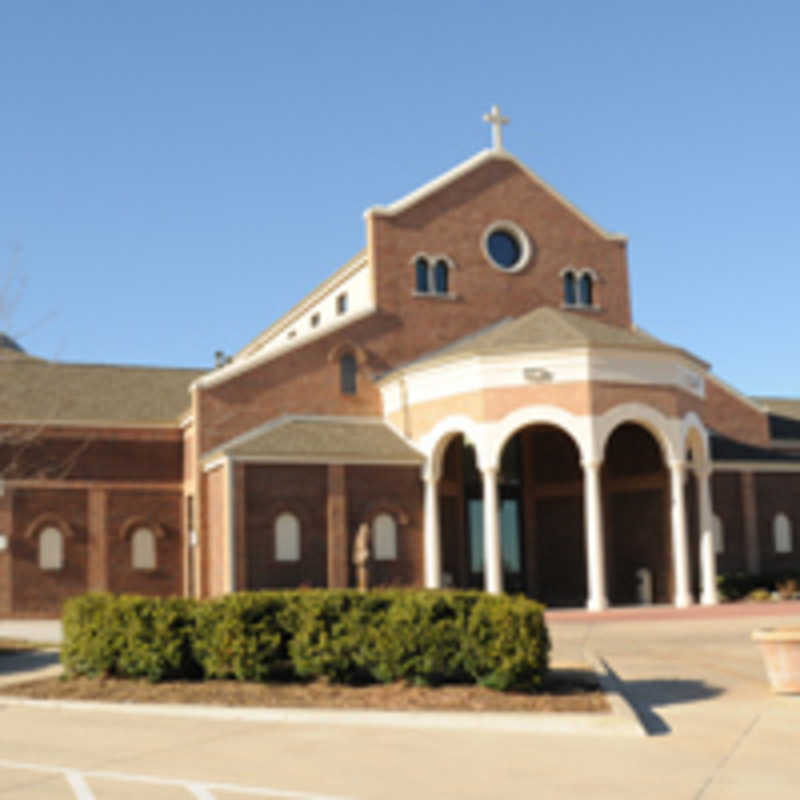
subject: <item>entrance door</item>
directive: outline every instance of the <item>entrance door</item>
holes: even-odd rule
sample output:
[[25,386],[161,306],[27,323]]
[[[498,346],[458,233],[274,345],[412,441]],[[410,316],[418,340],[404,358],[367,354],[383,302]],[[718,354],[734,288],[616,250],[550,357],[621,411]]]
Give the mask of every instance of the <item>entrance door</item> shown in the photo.
[[[525,592],[525,578],[523,569],[521,504],[518,491],[502,488],[500,492],[499,514],[503,576],[503,586],[506,593]],[[479,497],[469,497],[467,503],[469,586],[475,588],[484,588],[484,566],[483,499]]]

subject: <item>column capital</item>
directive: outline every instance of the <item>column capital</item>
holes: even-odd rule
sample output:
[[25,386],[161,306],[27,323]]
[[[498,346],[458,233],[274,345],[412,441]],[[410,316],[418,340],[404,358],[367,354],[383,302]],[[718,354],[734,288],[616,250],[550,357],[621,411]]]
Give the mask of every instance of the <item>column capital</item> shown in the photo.
[[485,466],[479,465],[478,468],[479,470],[484,477],[496,476],[499,470],[499,466],[494,464]]
[[677,471],[686,472],[688,465],[688,461],[681,459],[668,459],[667,464],[670,470]]
[[441,477],[442,470],[433,463],[433,458],[431,457],[428,461],[421,466],[421,477],[423,481],[427,483],[431,482],[435,483],[438,482]]
[[593,471],[599,471],[602,467],[604,462],[602,458],[587,458],[581,460],[581,464],[582,468],[586,471],[592,470]]

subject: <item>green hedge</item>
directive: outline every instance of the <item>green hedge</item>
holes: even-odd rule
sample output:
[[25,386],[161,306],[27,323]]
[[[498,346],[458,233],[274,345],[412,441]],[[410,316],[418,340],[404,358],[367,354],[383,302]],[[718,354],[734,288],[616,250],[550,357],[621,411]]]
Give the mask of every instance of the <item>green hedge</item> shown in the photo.
[[787,571],[755,574],[740,572],[731,574],[717,575],[717,586],[719,595],[722,600],[735,601],[746,597],[756,589],[764,589],[770,592],[776,591],[786,580],[793,579],[800,583],[800,571]]
[[65,606],[62,658],[67,674],[112,675],[157,681],[171,679],[225,678],[251,681],[327,679],[333,682],[359,684],[400,680],[425,685],[471,681],[499,689],[538,689],[547,670],[550,645],[541,605],[521,596],[493,596],[467,591],[442,592],[379,590],[362,593],[346,590],[300,590],[240,593],[209,601],[88,594],[70,599]]

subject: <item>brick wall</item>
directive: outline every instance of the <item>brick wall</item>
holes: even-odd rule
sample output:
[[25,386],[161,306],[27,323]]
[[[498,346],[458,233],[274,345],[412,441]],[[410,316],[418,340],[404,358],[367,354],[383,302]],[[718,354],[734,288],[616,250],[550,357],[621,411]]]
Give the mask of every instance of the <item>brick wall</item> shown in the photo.
[[[755,476],[757,509],[757,520],[761,568],[761,573],[778,572],[785,570],[794,571],[800,570],[800,473],[762,473]],[[782,512],[787,515],[791,524],[792,532],[793,549],[791,553],[776,553],[774,545],[773,524],[775,515]]]

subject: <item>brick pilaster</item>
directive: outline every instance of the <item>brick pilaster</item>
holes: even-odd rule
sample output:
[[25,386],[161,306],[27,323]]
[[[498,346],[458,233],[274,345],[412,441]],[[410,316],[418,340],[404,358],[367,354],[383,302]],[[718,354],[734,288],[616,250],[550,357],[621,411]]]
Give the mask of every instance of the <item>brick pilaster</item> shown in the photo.
[[13,536],[13,491],[6,486],[0,492],[0,535],[4,536],[6,545],[5,549],[0,550],[0,614],[10,614],[13,609],[13,587],[12,558]]
[[91,488],[88,492],[87,514],[88,520],[88,549],[87,586],[90,591],[108,591],[108,532],[107,527],[108,505],[108,494],[105,489]]
[[745,553],[747,569],[750,573],[760,573],[760,548],[758,535],[757,506],[755,483],[755,475],[751,472],[741,472],[741,489],[743,522],[745,543]]
[[345,588],[348,584],[348,562],[349,554],[347,524],[347,505],[345,469],[344,465],[328,465],[327,532],[327,575],[329,588]]

